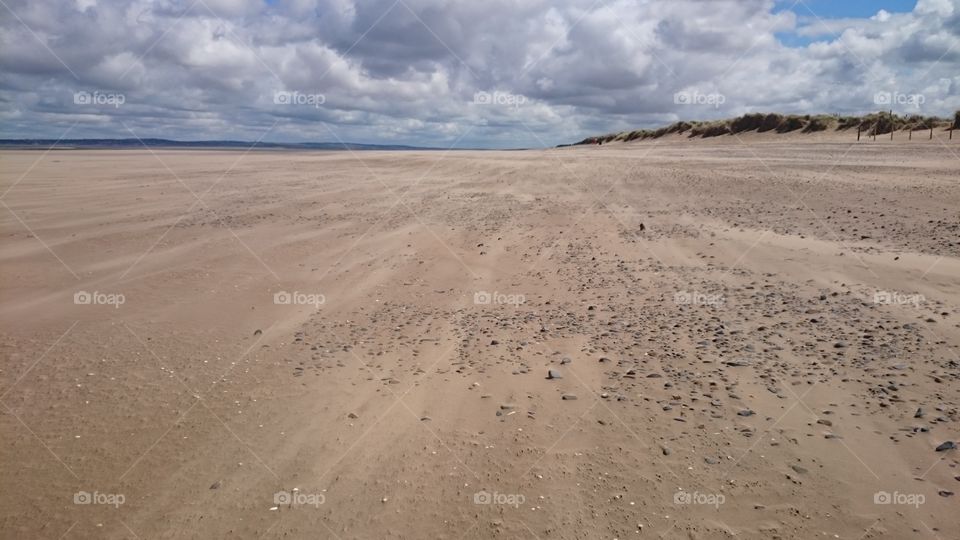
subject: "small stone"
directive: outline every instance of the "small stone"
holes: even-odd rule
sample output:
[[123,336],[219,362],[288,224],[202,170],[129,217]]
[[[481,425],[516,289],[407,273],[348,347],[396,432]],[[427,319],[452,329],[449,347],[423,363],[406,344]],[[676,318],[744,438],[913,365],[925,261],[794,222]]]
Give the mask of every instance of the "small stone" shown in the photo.
[[956,449],[956,444],[952,441],[947,441],[936,447],[935,451],[939,452],[944,451]]
[[561,396],[562,401],[563,400],[576,400],[578,399],[576,395],[570,394],[565,394]]
[[705,463],[712,465],[715,465],[719,463],[719,462],[720,461],[715,458],[711,457],[705,457],[704,459]]
[[547,379],[560,379],[563,377],[562,376],[558,370],[549,369],[548,372]]
[[954,495],[954,492],[947,490],[942,490],[938,491],[938,494],[943,497],[950,497]]
[[669,456],[672,452],[673,451],[669,448],[665,446],[661,446],[661,451],[664,456]]
[[219,489],[221,486],[221,481],[217,480],[219,481],[217,481],[211,485],[209,489],[214,490]]
[[743,417],[747,417],[751,416],[755,414],[753,410],[747,409],[743,409],[745,410],[742,410],[737,413],[738,415]]
[[733,360],[733,361],[722,362],[726,365],[730,367],[742,367],[751,366],[750,362],[746,361],[737,360]]
[[359,418],[359,416],[355,413],[352,412],[348,414],[348,418],[355,419]]

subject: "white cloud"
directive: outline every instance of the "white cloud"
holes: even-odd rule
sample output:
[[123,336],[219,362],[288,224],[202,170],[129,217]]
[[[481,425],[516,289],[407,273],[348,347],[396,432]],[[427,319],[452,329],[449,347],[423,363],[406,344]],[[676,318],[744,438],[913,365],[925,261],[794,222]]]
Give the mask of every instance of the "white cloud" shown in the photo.
[[[148,1],[72,0],[18,1],[0,14],[0,98],[4,137],[57,137],[75,121],[78,136],[126,136],[125,123],[143,137],[256,139],[266,128],[280,121],[268,140],[332,140],[325,123],[346,141],[447,145],[470,128],[462,144],[470,146],[540,145],[571,141],[593,133],[665,123],[678,119],[725,117],[756,110],[790,112],[862,112],[874,110],[876,92],[924,93],[923,113],[946,115],[960,106],[960,0],[920,0],[912,13],[879,12],[864,19],[799,18],[789,11],[775,12],[773,0],[681,0],[668,2],[508,0],[454,3],[437,0],[281,0],[271,5],[256,0]],[[76,90],[124,92],[124,107],[78,107],[72,100]],[[323,107],[279,105],[272,98],[278,89],[324,95]],[[472,102],[477,91],[500,91],[527,98],[521,106],[478,105]],[[673,95],[683,90],[724,95],[722,106],[676,104]],[[810,45],[787,47],[777,38],[784,33],[811,40]]]

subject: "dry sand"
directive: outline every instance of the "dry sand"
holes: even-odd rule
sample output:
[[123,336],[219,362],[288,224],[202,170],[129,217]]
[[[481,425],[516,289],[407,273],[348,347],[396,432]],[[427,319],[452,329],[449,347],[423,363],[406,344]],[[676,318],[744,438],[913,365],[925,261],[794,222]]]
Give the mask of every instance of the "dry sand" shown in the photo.
[[3,538],[696,538],[960,538],[960,451],[935,448],[960,436],[960,140],[862,142],[793,138],[727,138],[513,152],[322,153],[214,151],[5,151],[0,153],[1,251],[0,534]]

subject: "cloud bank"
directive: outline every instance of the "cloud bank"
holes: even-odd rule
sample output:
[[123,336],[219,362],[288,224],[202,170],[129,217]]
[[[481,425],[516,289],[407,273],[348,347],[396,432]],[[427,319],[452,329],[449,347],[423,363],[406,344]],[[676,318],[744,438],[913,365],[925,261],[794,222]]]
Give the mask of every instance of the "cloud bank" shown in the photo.
[[577,140],[587,135],[664,124],[677,120],[730,117],[748,112],[859,113],[883,109],[945,115],[960,108],[960,0],[919,0],[912,13],[879,12],[863,19],[830,19],[810,11],[801,0],[788,9],[774,0],[490,0],[486,2],[453,2],[441,0],[191,0],[131,1],[81,0],[4,0],[0,10],[0,137],[9,138],[148,137],[285,141],[336,141],[470,147],[542,146]]

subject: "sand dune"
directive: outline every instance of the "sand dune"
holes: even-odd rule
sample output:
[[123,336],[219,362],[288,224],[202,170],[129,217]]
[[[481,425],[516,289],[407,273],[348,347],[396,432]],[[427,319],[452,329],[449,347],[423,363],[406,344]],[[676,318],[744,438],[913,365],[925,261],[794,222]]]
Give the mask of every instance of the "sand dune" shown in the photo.
[[0,257],[2,347],[0,531],[8,538],[880,538],[957,538],[957,449],[960,394],[960,140],[861,142],[760,138],[690,141],[676,139],[526,152],[10,151],[0,152],[3,247]]

